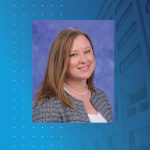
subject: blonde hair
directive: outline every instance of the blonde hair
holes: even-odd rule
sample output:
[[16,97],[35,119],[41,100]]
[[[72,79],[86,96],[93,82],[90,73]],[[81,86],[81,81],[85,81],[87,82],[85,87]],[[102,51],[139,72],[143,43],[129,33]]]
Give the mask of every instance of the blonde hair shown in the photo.
[[[66,105],[73,108],[74,106],[72,102],[65,96],[64,89],[64,81],[66,74],[69,61],[70,50],[74,40],[78,35],[84,35],[89,41],[91,45],[91,46],[93,50],[93,46],[91,41],[89,37],[86,33],[74,28],[67,28],[59,33],[56,37],[52,44],[52,45],[49,56],[46,70],[44,78],[39,88],[35,98],[36,98],[37,102],[41,102],[45,99],[53,97],[57,97]],[[87,81],[88,88],[91,90],[94,90],[93,80],[94,76],[94,71],[91,76]]]

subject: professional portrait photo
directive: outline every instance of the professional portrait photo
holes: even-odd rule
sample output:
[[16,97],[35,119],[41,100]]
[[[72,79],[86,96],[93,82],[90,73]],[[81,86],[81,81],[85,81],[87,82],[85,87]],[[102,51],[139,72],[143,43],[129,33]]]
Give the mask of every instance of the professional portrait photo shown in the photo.
[[32,22],[32,122],[43,123],[66,123],[113,123],[115,118],[114,117],[114,51],[114,20],[36,20]]

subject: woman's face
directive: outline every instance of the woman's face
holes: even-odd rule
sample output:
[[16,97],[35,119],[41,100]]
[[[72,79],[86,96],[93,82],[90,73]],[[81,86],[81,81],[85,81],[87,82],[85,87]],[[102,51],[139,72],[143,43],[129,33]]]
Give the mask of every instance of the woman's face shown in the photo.
[[89,41],[84,35],[79,35],[74,39],[70,52],[70,56],[69,64],[67,72],[67,80],[86,80],[90,77],[94,70],[95,66],[95,59],[93,54],[93,50]]

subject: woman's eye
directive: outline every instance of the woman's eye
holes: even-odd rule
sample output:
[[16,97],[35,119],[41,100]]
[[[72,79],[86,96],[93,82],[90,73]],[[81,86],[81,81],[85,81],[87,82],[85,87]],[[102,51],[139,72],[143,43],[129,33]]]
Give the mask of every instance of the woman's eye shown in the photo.
[[86,50],[88,51],[85,51],[85,53],[90,53],[90,50]]
[[74,57],[78,55],[74,53],[75,54],[70,54],[70,57]]

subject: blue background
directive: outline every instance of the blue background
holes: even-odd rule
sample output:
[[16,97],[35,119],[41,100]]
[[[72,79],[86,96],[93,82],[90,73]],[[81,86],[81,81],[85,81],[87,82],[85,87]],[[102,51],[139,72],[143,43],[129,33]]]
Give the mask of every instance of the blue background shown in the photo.
[[[71,1],[53,0],[49,1],[43,0],[23,1],[15,0],[4,0],[0,2],[0,15],[1,21],[0,26],[1,40],[0,48],[1,52],[0,59],[0,67],[1,71],[0,75],[1,79],[1,107],[0,111],[1,123],[1,149],[29,149],[47,149],[51,149],[56,150],[61,149],[68,150],[72,149],[77,150],[81,149],[90,150],[97,150],[101,149],[112,150],[150,150],[150,63],[150,32],[149,28],[150,24],[150,0],[141,1],[143,0],[100,0],[81,0]],[[115,21],[115,106],[115,123],[111,124],[53,124],[33,124],[31,120],[32,92],[32,20],[40,20],[51,20],[55,19],[64,20],[70,20],[74,19],[81,20],[92,20],[111,19]]]

